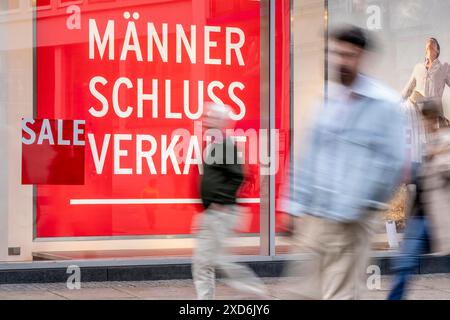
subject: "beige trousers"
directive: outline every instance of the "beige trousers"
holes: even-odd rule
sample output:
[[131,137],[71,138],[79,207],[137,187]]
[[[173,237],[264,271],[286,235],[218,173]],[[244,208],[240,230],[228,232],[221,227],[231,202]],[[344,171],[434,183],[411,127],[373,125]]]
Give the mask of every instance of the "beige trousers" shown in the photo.
[[293,298],[302,299],[333,299],[348,300],[360,298],[362,286],[365,282],[364,277],[369,258],[370,248],[373,231],[373,224],[376,214],[371,214],[362,221],[351,223],[341,223],[308,215],[297,219],[293,241],[295,245],[295,253],[302,254],[303,260],[292,262],[288,267],[287,276],[300,277],[292,287]]
[[231,236],[239,216],[239,207],[232,205],[219,205],[213,204],[203,214],[199,216],[199,220],[193,225],[197,233],[196,244],[193,256],[192,273],[198,299],[203,300],[207,300],[214,299],[215,287],[215,269],[218,268],[224,273],[226,283],[230,286],[236,289],[254,294],[263,296],[266,292],[265,286],[261,280],[257,277],[251,269],[241,264],[231,262],[226,255],[227,241]]

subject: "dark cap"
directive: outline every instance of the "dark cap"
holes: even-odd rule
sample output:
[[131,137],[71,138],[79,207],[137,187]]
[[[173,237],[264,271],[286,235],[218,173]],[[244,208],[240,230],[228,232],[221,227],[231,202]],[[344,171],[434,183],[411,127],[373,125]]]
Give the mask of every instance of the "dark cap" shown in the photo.
[[331,38],[337,41],[347,42],[365,50],[370,50],[374,48],[374,44],[367,31],[359,27],[352,25],[347,25],[340,28],[331,33]]

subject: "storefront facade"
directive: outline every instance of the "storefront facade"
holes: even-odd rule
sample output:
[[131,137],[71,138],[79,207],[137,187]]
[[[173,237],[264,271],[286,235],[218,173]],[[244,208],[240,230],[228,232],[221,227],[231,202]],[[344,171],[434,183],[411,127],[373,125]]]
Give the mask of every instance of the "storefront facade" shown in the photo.
[[[73,0],[8,0],[0,8],[0,35],[2,42],[0,51],[1,115],[0,124],[2,163],[0,167],[0,258],[2,262],[110,257],[119,258],[190,256],[193,245],[192,225],[202,208],[198,190],[198,182],[202,169],[204,138],[200,120],[205,100],[229,104],[233,109],[237,127],[233,134],[245,159],[246,180],[237,200],[246,208],[238,236],[234,240],[234,253],[252,259],[269,259],[288,253],[289,245],[280,229],[287,217],[276,211],[278,200],[293,155],[302,152],[301,143],[315,101],[326,95],[326,80],[330,77],[326,59],[328,32],[341,23],[355,23],[375,32],[382,48],[374,73],[400,92],[416,62],[421,61],[425,38],[441,36],[442,54],[445,58],[445,26],[430,19],[449,6],[446,1],[434,0],[422,20],[416,18],[426,1],[404,1],[398,6],[386,0],[328,0],[276,0],[272,1],[234,0]],[[447,113],[447,91],[443,98]]]
[[[3,79],[5,83],[3,128],[5,157],[2,193],[2,261],[30,261],[34,259],[52,259],[82,252],[124,252],[122,257],[156,255],[160,257],[176,255],[189,256],[193,243],[191,224],[202,210],[197,181],[202,172],[203,133],[200,120],[205,101],[230,104],[238,124],[233,134],[241,145],[248,179],[241,189],[238,200],[246,209],[245,222],[236,243],[248,255],[271,255],[275,229],[273,195],[275,180],[282,176],[273,169],[274,138],[269,129],[274,128],[275,109],[270,100],[275,80],[271,72],[271,19],[275,22],[275,4],[253,1],[85,1],[13,1],[3,8],[2,32],[6,39],[2,53]],[[288,159],[289,127],[284,132],[283,163]],[[287,100],[286,110],[291,110]]]

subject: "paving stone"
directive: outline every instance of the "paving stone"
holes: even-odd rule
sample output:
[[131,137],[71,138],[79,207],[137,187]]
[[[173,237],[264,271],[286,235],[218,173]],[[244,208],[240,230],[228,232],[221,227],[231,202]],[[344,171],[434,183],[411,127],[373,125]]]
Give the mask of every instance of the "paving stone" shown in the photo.
[[25,290],[6,291],[0,290],[0,300],[65,300],[65,297],[44,290],[24,291]]
[[[145,300],[174,299],[181,299],[196,300],[195,287],[191,279],[185,280],[136,281],[104,282],[82,282],[80,290],[69,290],[64,283],[0,284],[0,299],[110,299],[141,299]],[[420,275],[413,276],[412,281],[409,287],[408,299],[450,299],[450,274],[434,274],[430,275]],[[293,295],[289,288],[295,285],[296,277],[262,278],[268,287],[270,299],[292,299]],[[216,299],[221,300],[242,300],[255,299],[254,296],[240,292],[226,285],[224,281],[219,279],[216,283]],[[365,299],[385,300],[392,281],[392,276],[382,276],[380,290],[365,290],[360,298]]]
[[190,300],[192,299],[196,299],[196,294],[194,288],[168,288],[146,287],[148,288],[142,287],[135,287],[133,288],[130,287],[126,288],[121,288],[120,291],[128,295],[135,297],[149,299],[186,299]]
[[131,295],[128,293],[111,288],[82,288],[80,289],[76,289],[72,290],[68,289],[62,290],[55,290],[50,292],[66,298],[72,300],[98,300],[113,299],[132,298],[136,298],[136,296]]
[[449,289],[450,291],[450,275],[444,275],[441,274],[437,275],[432,275],[416,276],[412,277],[411,282],[412,286],[420,286],[427,289]]
[[410,290],[406,297],[407,300],[450,300],[450,292],[448,292],[441,290],[436,289],[434,290]]

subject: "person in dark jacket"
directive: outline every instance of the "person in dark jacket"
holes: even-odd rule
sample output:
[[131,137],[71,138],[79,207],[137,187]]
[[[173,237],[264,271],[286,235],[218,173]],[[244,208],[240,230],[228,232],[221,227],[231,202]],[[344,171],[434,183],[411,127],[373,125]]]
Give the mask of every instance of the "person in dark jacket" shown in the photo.
[[[201,184],[201,196],[203,204],[206,210],[212,203],[224,205],[232,205],[236,204],[236,194],[243,181],[244,176],[241,164],[237,163],[237,148],[233,141],[229,138],[224,138],[225,142],[216,143],[211,143],[207,161],[211,164],[205,163],[203,178]],[[218,161],[214,161],[216,157],[220,157]],[[234,160],[227,163],[227,159]]]
[[200,189],[202,201],[205,211],[194,224],[196,229],[196,243],[193,255],[192,273],[198,299],[209,300],[214,298],[215,286],[215,269],[219,268],[225,275],[227,283],[234,288],[264,297],[266,290],[262,281],[246,266],[232,262],[226,257],[225,252],[227,241],[232,234],[237,222],[240,210],[236,202],[236,196],[244,178],[242,164],[238,161],[236,144],[225,134],[226,129],[230,129],[235,126],[229,115],[232,109],[227,106],[210,103],[205,103],[205,113],[203,119],[203,127],[207,130],[206,135],[212,139],[207,148],[203,176],[201,180]]

